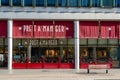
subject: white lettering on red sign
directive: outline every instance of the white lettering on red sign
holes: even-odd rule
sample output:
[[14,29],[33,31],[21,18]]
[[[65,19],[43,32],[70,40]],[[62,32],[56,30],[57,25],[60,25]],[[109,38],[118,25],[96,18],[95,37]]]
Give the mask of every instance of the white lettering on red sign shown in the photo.
[[[31,32],[32,31],[32,28],[34,32],[41,32],[42,31],[42,32],[65,32],[66,28],[68,28],[69,27],[63,26],[63,25],[42,25],[41,27],[40,25],[23,25],[23,27],[19,27],[18,29],[20,30],[23,30],[23,32]],[[21,28],[21,29],[20,29]],[[22,29],[23,28],[23,29]]]
[[24,25],[23,27],[23,31],[26,32],[31,32],[32,31],[31,27],[32,29],[32,25]]

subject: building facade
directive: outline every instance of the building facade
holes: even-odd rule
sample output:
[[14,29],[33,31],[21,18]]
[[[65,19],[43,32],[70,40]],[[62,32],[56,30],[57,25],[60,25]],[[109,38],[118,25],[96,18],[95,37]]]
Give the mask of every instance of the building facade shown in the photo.
[[1,62],[0,66],[7,66],[9,70],[14,69],[20,68],[21,69],[37,69],[50,68],[48,69],[55,68],[73,68],[78,69],[83,68],[87,68],[88,64],[108,64],[110,68],[120,67],[120,48],[119,43],[120,33],[120,0],[0,0],[0,36],[0,56]]

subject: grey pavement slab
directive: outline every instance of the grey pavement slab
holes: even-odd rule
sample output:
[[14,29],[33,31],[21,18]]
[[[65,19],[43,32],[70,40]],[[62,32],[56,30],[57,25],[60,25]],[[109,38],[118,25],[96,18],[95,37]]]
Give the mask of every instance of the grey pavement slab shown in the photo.
[[87,75],[87,70],[85,69],[80,69],[79,71],[74,69],[14,69],[11,71],[10,71],[6,69],[0,69],[0,80],[120,80],[120,69],[110,69],[108,74],[105,73],[105,70],[91,70],[89,75],[88,73]]

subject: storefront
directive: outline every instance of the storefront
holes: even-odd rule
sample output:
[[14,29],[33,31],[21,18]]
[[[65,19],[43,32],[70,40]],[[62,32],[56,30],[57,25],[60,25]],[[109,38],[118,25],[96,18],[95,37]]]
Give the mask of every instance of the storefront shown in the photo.
[[[77,47],[75,44],[76,40],[75,33],[77,31],[74,26],[74,21],[56,21],[58,20],[53,21],[33,20],[13,20],[12,31],[12,40],[13,38],[12,45],[13,49],[12,50],[12,68],[17,69],[39,69],[46,68],[51,69],[62,68],[66,69],[67,68],[75,68],[76,66],[76,46],[79,51],[79,57],[80,63],[78,60],[80,68],[87,68],[88,64],[108,64],[110,68],[113,67],[119,67],[120,56],[119,51],[120,53],[119,42],[119,30],[120,24],[119,22],[107,21],[79,21],[79,39],[78,37],[79,43]],[[7,66],[7,61],[8,47],[9,37],[10,39],[9,35],[7,40],[7,21],[0,21],[1,32],[0,35],[1,36],[0,41],[0,50],[3,57],[4,58],[0,61],[4,62],[4,66]],[[3,32],[3,29],[5,33],[1,33]],[[5,26],[4,28],[1,26]]]
[[13,42],[14,46],[13,51],[13,59],[14,63],[13,64],[13,68],[50,68],[74,68],[74,37],[73,39],[74,31],[74,25],[72,21],[13,21],[13,38],[14,36]]
[[7,20],[0,20],[0,67],[7,67],[7,60],[8,56],[7,58],[8,53],[7,42]]

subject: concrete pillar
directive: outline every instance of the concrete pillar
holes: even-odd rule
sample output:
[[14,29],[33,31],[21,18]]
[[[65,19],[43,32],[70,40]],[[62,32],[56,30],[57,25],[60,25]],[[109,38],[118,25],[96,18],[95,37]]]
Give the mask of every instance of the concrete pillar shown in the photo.
[[74,38],[75,50],[75,69],[78,70],[79,70],[79,61],[80,63],[79,59],[80,61],[79,56],[79,21],[74,21]]
[[12,55],[13,51],[12,53],[13,49],[13,45],[12,32],[13,22],[10,18],[10,21],[9,19],[7,23],[8,31],[8,70],[12,70]]

